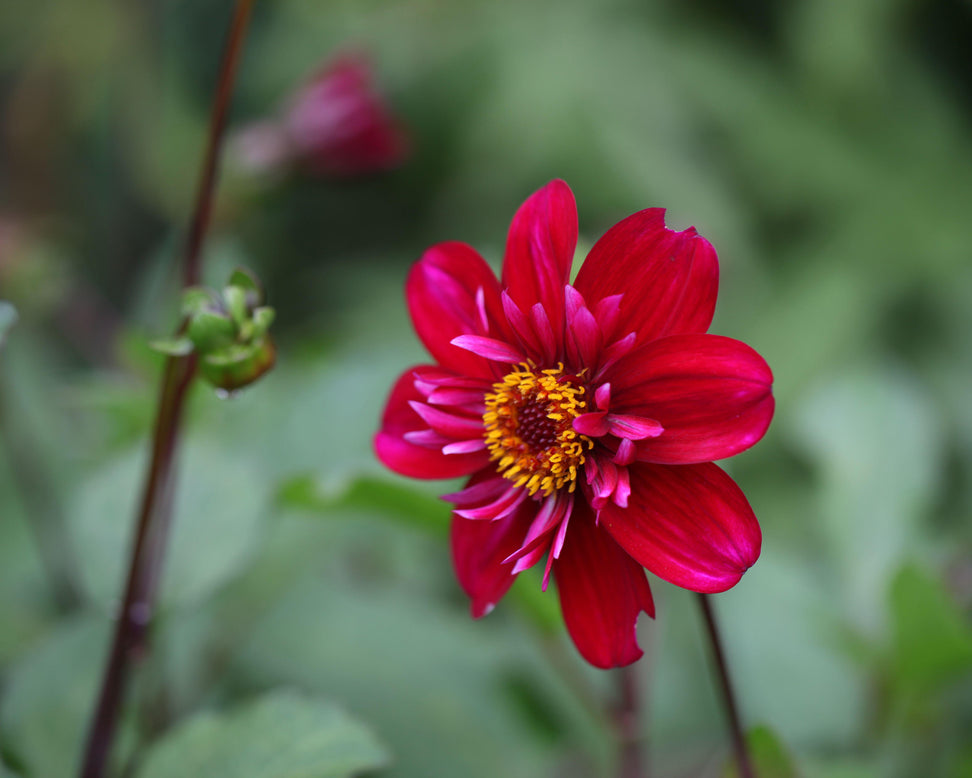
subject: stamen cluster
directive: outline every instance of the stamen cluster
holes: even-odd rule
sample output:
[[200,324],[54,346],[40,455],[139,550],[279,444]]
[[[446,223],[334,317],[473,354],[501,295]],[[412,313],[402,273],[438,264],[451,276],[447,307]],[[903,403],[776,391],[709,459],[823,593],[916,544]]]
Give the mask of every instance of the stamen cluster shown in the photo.
[[562,364],[555,368],[539,371],[525,362],[492,386],[494,390],[485,395],[486,410],[483,416],[486,442],[491,458],[502,476],[513,481],[516,487],[524,487],[531,496],[539,492],[546,497],[566,486],[570,493],[576,488],[578,470],[585,462],[584,450],[593,447],[591,439],[575,431],[571,423],[586,407],[584,386],[577,384],[573,376],[564,375]]

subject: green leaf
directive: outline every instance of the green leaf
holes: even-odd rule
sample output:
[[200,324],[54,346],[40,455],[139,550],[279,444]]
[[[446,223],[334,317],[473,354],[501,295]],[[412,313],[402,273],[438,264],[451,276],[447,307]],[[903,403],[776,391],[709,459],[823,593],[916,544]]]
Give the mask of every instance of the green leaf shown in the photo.
[[379,513],[383,516],[443,536],[448,532],[450,511],[447,505],[440,500],[406,483],[397,483],[386,479],[364,476],[347,479],[325,486],[310,475],[291,477],[281,484],[277,493],[277,499],[284,506],[299,509],[327,517],[349,509]]
[[883,626],[880,621],[889,582],[919,536],[918,527],[931,506],[943,475],[944,441],[941,416],[927,390],[906,373],[887,368],[873,367],[842,374],[819,385],[796,410],[790,430],[797,444],[809,454],[818,471],[821,527],[836,569],[831,584],[833,593],[840,592],[840,606],[848,619],[866,633],[877,633]]
[[171,356],[185,356],[191,353],[194,347],[193,341],[187,337],[171,337],[157,339],[150,341],[149,345],[154,351]]
[[276,691],[232,712],[198,714],[161,739],[148,753],[137,778],[183,778],[187,776],[205,776],[209,778],[342,778],[382,767],[389,761],[387,752],[368,729],[334,705],[287,691]]
[[940,582],[916,566],[908,565],[900,570],[892,583],[890,597],[893,631],[892,657],[894,680],[909,690],[928,690],[942,685],[972,670],[972,630],[958,605],[953,601]]
[[[790,755],[784,745],[773,731],[768,726],[757,726],[747,733],[746,739],[750,757],[752,759],[755,772],[761,778],[799,778],[800,773],[796,768]],[[740,773],[734,757],[730,757],[729,762],[723,774],[725,778],[738,778]]]
[[[0,731],[3,742],[29,776],[65,776],[73,774],[77,767],[89,717],[94,704],[108,643],[108,621],[102,618],[82,617],[65,623],[47,636],[9,670],[0,707]],[[116,749],[115,757],[122,758],[130,743],[131,730],[123,723],[120,733],[122,748]]]
[[[502,609],[479,622],[470,619],[466,605],[445,608],[440,598],[408,591],[409,586],[356,588],[354,584],[316,575],[303,577],[254,628],[240,654],[238,668],[259,683],[292,683],[349,701],[379,731],[395,755],[394,775],[403,777],[460,776],[467,778],[555,775],[551,750],[526,724],[507,689],[511,674],[522,674],[544,697],[550,692],[551,668],[532,637]],[[597,722],[584,718],[569,730],[574,745],[582,749],[603,734]],[[560,725],[577,712],[577,700],[558,693],[554,707]],[[577,660],[571,670],[581,675],[592,671]],[[556,601],[555,592],[546,595]]]
[[[267,493],[259,472],[244,451],[226,449],[191,439],[180,453],[169,545],[161,575],[161,596],[163,605],[184,604],[201,600],[234,576],[249,559],[261,531]],[[69,523],[73,544],[82,563],[82,581],[91,597],[106,606],[116,601],[127,561],[132,523],[145,472],[145,449],[141,447],[123,454],[89,476],[74,497]]]
[[7,333],[13,325],[17,322],[18,318],[17,312],[13,305],[5,301],[0,301],[0,346],[2,346]]

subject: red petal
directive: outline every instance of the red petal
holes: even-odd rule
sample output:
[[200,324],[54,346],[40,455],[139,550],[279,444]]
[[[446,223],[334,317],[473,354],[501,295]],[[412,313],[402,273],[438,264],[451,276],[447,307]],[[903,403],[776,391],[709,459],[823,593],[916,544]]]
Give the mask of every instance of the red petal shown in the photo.
[[453,339],[452,344],[457,347],[468,351],[486,360],[513,364],[527,361],[525,355],[513,346],[504,341],[488,337],[473,335],[462,335]]
[[773,415],[772,372],[759,354],[742,342],[715,335],[700,334],[672,336],[648,343],[622,358],[611,369],[614,408],[656,419],[665,430],[660,436],[638,443],[638,460],[664,464],[691,464],[729,457],[753,445],[763,436]]
[[627,553],[654,574],[676,585],[699,592],[721,592],[734,585],[759,556],[761,543],[761,529],[746,498],[732,479],[713,463],[681,466],[651,465],[637,462],[628,468],[631,480],[631,493],[627,509],[608,503],[599,513],[599,525],[606,529]]
[[707,331],[712,319],[718,288],[718,261],[713,247],[692,228],[678,233],[664,226],[664,209],[655,208],[638,212],[616,224],[595,244],[580,270],[574,284],[591,306],[607,296],[623,293],[616,336],[633,331],[639,332],[639,342],[670,334]]
[[578,224],[576,206],[573,195],[566,182],[555,180],[533,194],[518,210],[512,222],[508,237],[502,275],[503,286],[522,311],[529,311],[536,303],[542,303],[554,332],[561,341],[564,325],[564,288],[568,281],[577,240]]
[[[462,375],[493,378],[492,369],[484,359],[450,342],[461,335],[502,336],[507,335],[499,294],[499,284],[491,269],[474,249],[463,243],[451,242],[439,244],[427,250],[411,271],[406,284],[406,297],[416,332],[434,359],[442,365]],[[490,332],[484,332],[476,296],[481,288]]]
[[537,507],[537,502],[527,500],[517,511],[506,517],[495,521],[470,520],[454,515],[451,527],[451,544],[453,561],[459,583],[471,599],[471,611],[474,618],[478,618],[489,613],[510,587],[516,576],[512,571],[514,565],[503,561],[519,547]]
[[433,374],[442,372],[432,366],[418,366],[404,372],[392,389],[382,419],[382,427],[373,440],[377,457],[385,465],[396,472],[409,477],[429,479],[454,477],[468,475],[488,465],[490,456],[487,451],[447,455],[438,450],[418,445],[405,439],[405,433],[426,429],[427,425],[410,405],[411,401],[421,400],[422,396],[415,387],[416,375],[420,379],[424,373]]
[[595,525],[593,512],[578,499],[561,556],[553,562],[564,618],[569,632],[581,655],[594,666],[605,669],[629,664],[640,658],[643,652],[637,644],[636,623],[641,610],[654,617],[654,607],[650,590],[642,567],[629,556],[601,529]]

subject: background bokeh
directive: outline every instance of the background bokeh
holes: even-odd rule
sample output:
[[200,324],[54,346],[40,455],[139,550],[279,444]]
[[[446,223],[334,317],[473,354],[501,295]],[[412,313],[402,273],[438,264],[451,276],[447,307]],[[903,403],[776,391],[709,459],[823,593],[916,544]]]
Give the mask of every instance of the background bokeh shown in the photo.
[[[579,204],[582,251],[617,220],[643,207],[665,206],[671,227],[696,226],[719,251],[723,283],[713,331],[751,343],[775,370],[777,415],[764,442],[726,465],[750,499],[765,531],[762,557],[736,588],[716,599],[744,716],[767,751],[782,749],[808,778],[972,777],[972,5],[962,0],[645,1],[276,0],[257,5],[234,101],[232,129],[276,115],[310,74],[341,51],[366,52],[387,102],[409,131],[412,155],[392,173],[334,180],[294,168],[256,175],[228,153],[204,273],[215,286],[239,263],[257,270],[278,313],[279,366],[264,381],[226,401],[199,385],[191,400],[172,543],[151,654],[142,665],[125,714],[117,764],[136,776],[185,775],[180,727],[201,710],[223,714],[278,687],[333,703],[367,727],[391,757],[386,776],[600,776],[612,773],[616,750],[604,705],[615,691],[613,677],[585,666],[563,635],[555,598],[527,573],[495,614],[474,623],[449,567],[447,506],[434,498],[442,485],[415,485],[380,470],[369,449],[387,386],[423,354],[410,329],[401,290],[409,265],[434,241],[465,240],[497,263],[514,208],[551,177],[567,179]],[[146,345],[178,320],[178,258],[203,147],[207,114],[231,3],[204,0],[0,3],[0,292],[21,314],[0,354],[0,776],[57,778],[73,772],[120,586],[162,362]],[[721,776],[729,750],[695,603],[689,594],[652,578],[659,616],[640,625],[648,750],[655,776]]]

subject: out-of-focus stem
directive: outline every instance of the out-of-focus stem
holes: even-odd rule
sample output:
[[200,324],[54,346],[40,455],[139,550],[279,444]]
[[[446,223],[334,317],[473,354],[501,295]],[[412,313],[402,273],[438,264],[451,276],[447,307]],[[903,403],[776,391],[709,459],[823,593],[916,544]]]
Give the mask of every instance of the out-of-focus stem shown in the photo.
[[185,251],[184,274],[184,287],[199,284],[201,272],[201,249],[209,224],[212,210],[214,186],[231,95],[254,0],[237,0],[229,31],[210,119],[209,138],[198,188]]
[[165,544],[169,521],[169,511],[159,509],[159,502],[171,478],[185,398],[195,370],[194,358],[169,358],[166,364],[154,433],[151,461],[142,497],[123,604],[117,619],[114,636],[98,701],[91,723],[80,775],[84,778],[100,778],[104,773],[110,754],[134,649],[141,644],[151,620],[154,602],[150,571],[152,559],[158,556]]
[[708,594],[698,594],[697,596],[701,607],[712,651],[712,657],[716,668],[730,732],[733,747],[741,778],[756,778],[756,776],[744,736],[737,705],[718,628]]
[[647,778],[642,745],[642,699],[640,691],[638,674],[634,664],[615,670],[619,693],[619,701],[614,713],[615,730],[618,741],[618,778]]
[[[158,578],[164,558],[171,515],[171,496],[174,485],[173,475],[180,428],[186,397],[196,370],[196,357],[170,357],[166,362],[154,428],[151,459],[142,494],[124,599],[118,618],[98,701],[90,723],[86,748],[80,771],[81,778],[102,778],[109,760],[132,658],[144,648],[147,630],[152,618]],[[210,122],[207,146],[185,251],[183,280],[186,287],[197,284],[200,278],[201,252],[212,209],[216,175],[230,97],[254,0],[237,0],[222,61]]]

